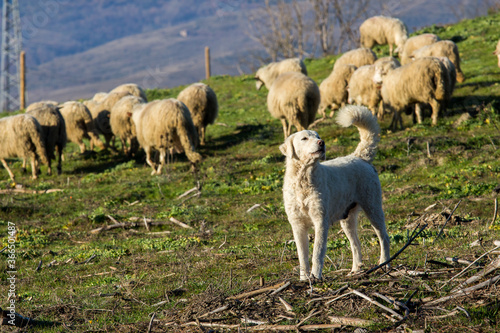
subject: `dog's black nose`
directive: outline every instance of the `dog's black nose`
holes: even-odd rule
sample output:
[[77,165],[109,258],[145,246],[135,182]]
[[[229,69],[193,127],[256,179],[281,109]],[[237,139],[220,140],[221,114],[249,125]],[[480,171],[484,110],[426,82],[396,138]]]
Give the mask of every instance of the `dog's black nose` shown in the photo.
[[317,140],[319,141],[317,142],[320,147],[324,146],[324,141],[320,139],[321,140]]

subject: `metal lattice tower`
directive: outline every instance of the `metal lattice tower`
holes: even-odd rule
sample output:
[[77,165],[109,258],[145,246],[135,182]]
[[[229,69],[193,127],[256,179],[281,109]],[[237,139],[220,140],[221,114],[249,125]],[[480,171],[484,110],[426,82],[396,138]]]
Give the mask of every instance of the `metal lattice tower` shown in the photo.
[[18,110],[20,105],[20,56],[22,40],[20,18],[18,0],[4,0],[2,11],[2,28],[0,82],[0,112]]

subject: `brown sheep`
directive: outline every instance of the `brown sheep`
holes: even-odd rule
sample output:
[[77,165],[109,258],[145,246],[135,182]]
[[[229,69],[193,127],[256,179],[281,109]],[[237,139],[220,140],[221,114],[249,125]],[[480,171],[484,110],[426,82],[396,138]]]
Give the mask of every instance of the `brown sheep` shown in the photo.
[[[164,166],[167,153],[167,149],[174,149],[178,151],[184,151],[191,163],[194,170],[201,159],[201,155],[194,151],[199,142],[198,135],[191,118],[190,112],[184,103],[172,98],[170,99],[153,101],[147,104],[139,111],[133,113],[132,118],[134,122],[137,134],[137,138],[140,145],[146,152],[146,162],[153,168],[152,175],[161,173]],[[151,156],[153,149],[160,151],[160,163],[158,166],[152,161]]]
[[180,92],[177,99],[185,104],[190,111],[193,122],[198,132],[200,141],[200,145],[205,145],[205,129],[209,124],[213,124],[218,115],[218,103],[216,94],[208,85],[201,83],[194,83]]
[[18,114],[20,115],[11,116],[0,119],[0,160],[7,171],[12,181],[16,181],[14,175],[6,163],[5,158],[18,157],[31,160],[32,172],[32,178],[37,180],[37,160],[44,164],[48,164],[48,156],[42,138],[42,129],[36,118],[28,114]]
[[293,124],[299,132],[300,131],[308,128],[310,124],[314,121],[320,101],[320,94],[318,86],[312,79],[301,73],[295,72],[288,72],[279,76],[272,85],[267,98],[267,103],[268,109],[272,116],[281,120],[285,139],[291,134],[291,128]]

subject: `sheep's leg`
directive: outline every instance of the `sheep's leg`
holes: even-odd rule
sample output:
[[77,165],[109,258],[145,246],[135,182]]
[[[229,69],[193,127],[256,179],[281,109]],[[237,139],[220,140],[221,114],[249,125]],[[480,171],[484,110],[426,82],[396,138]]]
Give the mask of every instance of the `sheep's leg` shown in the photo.
[[115,152],[117,151],[115,145],[115,136],[112,134],[107,134],[103,136],[105,137],[105,146]]
[[[32,176],[32,179],[37,179],[38,177],[38,166],[37,159],[35,154],[34,153],[31,157]],[[49,171],[50,169],[50,162],[51,162],[50,158],[48,159],[49,165]]]
[[[129,153],[130,149],[130,138],[124,139],[120,138],[120,140],[122,144],[122,148],[123,152],[125,155]],[[127,145],[128,142],[128,147]]]
[[96,146],[100,148],[102,150],[106,149],[105,145],[99,137],[99,136],[94,133],[88,132],[90,133],[88,133],[91,139],[90,142],[90,148],[93,152],[94,149],[94,146]]
[[390,127],[393,131],[397,130],[398,124],[399,122],[401,129],[403,128],[402,123],[402,118],[399,112],[399,111],[394,109],[393,112],[393,117],[391,122]]
[[22,171],[24,173],[26,173],[27,169],[26,171],[26,165],[27,163],[26,158],[23,158]]
[[393,52],[393,45],[391,44],[389,44],[390,55],[392,58]]
[[[423,120],[422,109],[420,103],[416,103],[418,104],[415,104],[415,110],[416,122],[419,124],[421,124]],[[415,124],[415,120],[414,118],[414,122]]]
[[165,164],[165,159],[167,152],[168,151],[164,148],[160,149],[160,158],[159,165],[157,170],[157,174],[160,175]]
[[144,148],[146,155],[146,161],[147,163],[153,170],[151,174],[152,175],[156,174],[156,167],[152,160],[151,159],[151,147],[147,146],[148,147],[144,147]]
[[[335,111],[339,109],[339,106],[337,104],[333,103],[330,107],[331,112],[330,112],[329,116],[331,119],[334,115]],[[342,102],[341,107],[345,106],[345,103],[343,103]]]
[[287,133],[287,124],[285,119],[283,117],[281,120],[280,118],[283,128],[284,136],[285,140],[288,136]]
[[403,124],[402,117],[400,112],[397,112],[398,119],[399,123],[399,127],[402,131],[403,127]]
[[[383,119],[384,114],[384,110],[383,103],[384,102],[380,101],[378,106],[377,117],[379,120]],[[374,108],[375,110],[375,107]]]
[[[51,160],[50,156],[48,159],[48,166],[47,173],[48,175],[52,175]],[[36,164],[38,164],[37,162]],[[36,161],[36,158],[35,159]],[[37,166],[38,168],[38,165]]]
[[430,104],[432,108],[432,124],[433,126],[437,125],[438,116],[440,108],[440,103],[436,100],[432,100],[430,103]]
[[170,165],[170,163],[173,163],[174,152],[174,148],[172,147],[167,150],[167,154],[166,158],[167,160],[167,164]]
[[4,159],[0,159],[4,167],[7,171],[9,175],[9,176],[13,182],[15,182],[14,175],[8,166],[5,160]]
[[322,119],[326,119],[326,109],[327,107],[323,105],[320,105],[319,110],[318,108],[318,113],[321,117]]
[[57,147],[58,159],[58,163],[57,167],[58,175],[61,175],[62,171],[62,152],[63,150],[61,146]]
[[292,126],[292,122],[291,121],[288,123],[287,136],[287,137],[291,135]]
[[204,146],[205,144],[205,127],[201,126],[202,127],[199,127],[198,131],[200,143],[201,146]]
[[[86,147],[84,142],[82,140],[79,144],[80,149],[81,153],[82,154],[86,152]],[[90,148],[92,151],[94,146],[92,140],[90,144]]]

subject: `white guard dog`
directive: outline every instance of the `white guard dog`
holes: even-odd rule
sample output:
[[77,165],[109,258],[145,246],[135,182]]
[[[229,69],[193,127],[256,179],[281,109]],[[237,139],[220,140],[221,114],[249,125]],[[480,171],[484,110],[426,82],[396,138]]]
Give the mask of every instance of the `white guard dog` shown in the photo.
[[[376,119],[366,107],[349,105],[338,111],[337,122],[345,128],[353,124],[358,128],[360,135],[360,142],[353,154],[320,163],[325,157],[325,144],[316,132],[308,130],[298,132],[288,137],[280,147],[281,152],[286,156],[286,170],[284,178],[283,192],[285,209],[292,227],[300,264],[300,280],[306,280],[310,277],[321,279],[324,260],[326,254],[328,230],[332,223],[340,220],[341,226],[350,242],[353,259],[352,273],[359,272],[362,264],[360,242],[357,232],[359,210],[363,209],[378,236],[381,249],[379,264],[384,262],[390,258],[389,242],[382,205],[382,192],[377,172],[371,163],[375,155],[380,133],[380,128]],[[311,271],[309,265],[308,230],[314,226],[315,236]]]

